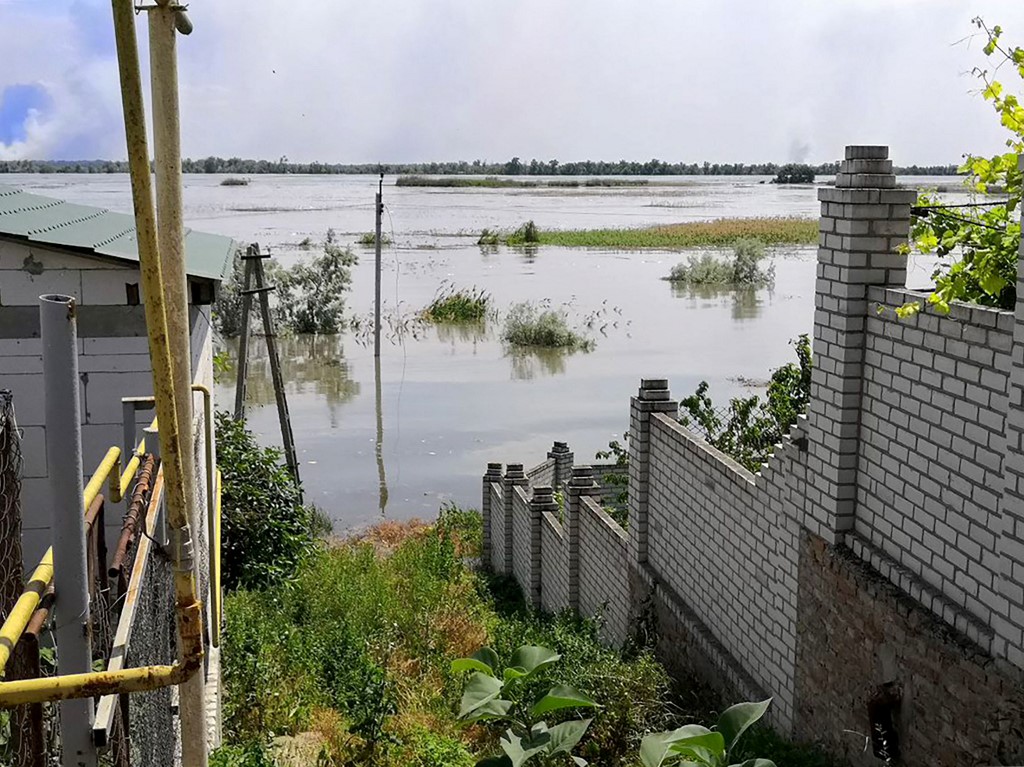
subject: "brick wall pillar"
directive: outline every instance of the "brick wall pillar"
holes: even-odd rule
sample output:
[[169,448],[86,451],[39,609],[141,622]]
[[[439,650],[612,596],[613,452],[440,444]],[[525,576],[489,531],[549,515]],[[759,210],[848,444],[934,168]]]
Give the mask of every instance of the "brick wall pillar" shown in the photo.
[[[995,634],[994,651],[1024,669],[1024,242],[1018,264],[1017,298],[1009,389],[1009,408],[1006,425],[1007,449],[1003,464],[1004,468],[1005,487],[1001,510],[1002,528],[999,543],[1002,574],[999,584],[1000,595],[1003,599],[995,607],[996,614],[993,619]],[[1019,161],[1020,168],[1024,171],[1024,156]]]
[[507,574],[513,574],[513,526],[514,486],[526,486],[528,482],[524,470],[523,464],[507,464],[503,480],[504,524],[505,539],[503,568],[500,572]]
[[554,491],[564,491],[564,485],[569,479],[571,475],[574,457],[566,442],[555,441],[551,450],[547,457],[555,461],[554,472],[554,478],[552,484]]
[[870,286],[906,287],[906,257],[896,251],[909,237],[910,210],[917,197],[916,190],[897,189],[887,146],[848,146],[834,187],[819,190],[821,209],[814,324],[814,361],[808,417],[809,471],[805,526],[832,544],[844,532],[852,529],[856,502],[859,429],[866,315],[870,310],[866,295]]
[[501,481],[502,463],[488,463],[487,470],[482,480],[482,490],[481,511],[483,528],[482,537],[482,546],[481,559],[485,567],[489,568],[493,567],[492,556],[492,514],[500,511],[491,509],[491,484]]
[[580,551],[580,507],[584,496],[596,494],[599,489],[593,478],[591,466],[575,466],[566,488],[565,509],[565,531],[568,541],[568,606],[575,611],[579,611],[580,599],[579,561]]
[[533,489],[530,506],[530,551],[529,588],[526,597],[529,603],[538,608],[541,606],[542,574],[541,555],[541,534],[543,513],[549,512],[557,516],[558,506],[554,499],[552,486],[538,486]]
[[650,434],[650,418],[653,413],[665,413],[675,418],[678,413],[678,403],[672,400],[667,379],[642,379],[638,395],[631,398],[629,444],[628,511],[630,548],[633,561],[642,563],[647,561],[648,509]]

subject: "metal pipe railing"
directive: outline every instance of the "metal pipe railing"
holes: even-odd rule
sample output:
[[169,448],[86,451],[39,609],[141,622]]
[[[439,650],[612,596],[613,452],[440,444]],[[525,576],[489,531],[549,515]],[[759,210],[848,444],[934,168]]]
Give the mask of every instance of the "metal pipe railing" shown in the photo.
[[[40,334],[42,346],[47,465],[49,469],[50,507],[52,511],[53,558],[61,567],[54,572],[54,585],[61,598],[60,609],[61,619],[53,631],[58,649],[57,661],[58,675],[65,676],[90,672],[92,663],[91,622],[85,513],[99,494],[103,479],[91,482],[84,490],[82,478],[81,424],[76,317],[77,303],[73,296],[53,294],[39,297]],[[62,750],[61,763],[67,767],[88,767],[97,763],[97,755],[88,731],[95,715],[92,698],[84,697],[61,704],[60,723]],[[103,461],[108,475],[118,462],[120,450],[114,447]],[[85,500],[85,489],[93,496]]]
[[[167,306],[157,241],[139,60],[134,23],[134,4],[132,0],[112,0],[115,32],[138,243],[141,279],[153,375],[155,405],[161,427],[159,434],[162,475],[167,485],[166,504],[171,532],[179,650],[179,661],[172,666],[161,666],[0,683],[0,708],[35,701],[59,700],[155,689],[166,685],[179,685],[193,678],[203,661],[202,607],[197,597],[189,525],[190,512],[183,471],[183,457],[172,362],[168,340]],[[202,710],[201,685],[197,712],[194,685],[182,698],[183,742],[198,740],[199,759],[192,759],[192,746],[184,754],[185,767],[205,764],[205,727],[197,729],[195,716]],[[184,727],[186,718],[191,726]]]

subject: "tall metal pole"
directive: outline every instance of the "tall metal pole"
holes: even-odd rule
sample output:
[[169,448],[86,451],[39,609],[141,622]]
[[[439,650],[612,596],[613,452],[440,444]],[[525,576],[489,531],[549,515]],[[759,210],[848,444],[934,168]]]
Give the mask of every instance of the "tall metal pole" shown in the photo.
[[375,264],[375,313],[374,336],[374,353],[376,358],[380,357],[381,307],[381,253],[382,245],[381,240],[382,218],[383,208],[382,199],[383,171],[380,175],[378,190],[376,194],[375,215],[375,253],[376,257]]
[[[171,358],[178,437],[182,451],[181,474],[188,512],[188,521],[194,536],[205,527],[205,517],[196,513],[192,378],[187,275],[185,269],[179,107],[176,46],[177,8],[168,0],[158,0],[158,5],[149,9],[149,31],[156,182],[157,238],[166,293],[166,317]],[[203,675],[197,673],[179,687],[183,767],[207,767],[207,733]],[[195,582],[201,583],[198,572],[194,571]],[[199,567],[197,558],[192,567]]]
[[379,489],[379,508],[383,518],[388,500],[388,491],[383,454],[383,420],[382,401],[381,368],[380,356],[376,356],[375,361],[375,399],[376,421],[376,433],[375,454],[378,471]]
[[[42,295],[40,299],[40,323],[43,357],[47,465],[49,469],[50,507],[53,514],[52,521],[55,587],[60,599],[54,633],[57,647],[58,673],[62,675],[92,672],[91,629],[87,564],[87,549],[84,513],[80,405],[75,298],[63,295]],[[92,697],[63,701],[60,705],[62,756],[63,767],[91,767],[98,762],[91,735],[94,713]]]

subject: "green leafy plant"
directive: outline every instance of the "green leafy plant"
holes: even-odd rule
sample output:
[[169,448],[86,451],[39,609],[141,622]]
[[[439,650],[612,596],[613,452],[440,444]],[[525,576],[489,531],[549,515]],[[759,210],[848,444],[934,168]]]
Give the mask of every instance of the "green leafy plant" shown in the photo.
[[464,289],[457,289],[451,283],[446,283],[441,286],[430,305],[422,311],[421,316],[427,321],[437,323],[460,323],[479,322],[486,317],[491,300],[490,294],[480,288]]
[[227,412],[218,412],[215,419],[218,463],[222,470],[223,558],[223,581],[226,588],[263,588],[283,581],[292,576],[315,542],[315,517],[311,510],[301,504],[298,484],[282,462],[279,450],[260,447],[243,421],[235,421]]
[[706,253],[699,256],[690,256],[687,262],[675,265],[666,279],[670,281],[690,285],[713,285],[755,287],[762,287],[774,284],[775,272],[774,264],[765,269],[759,264],[765,257],[765,246],[758,240],[750,238],[742,238],[735,243],[733,257],[728,261],[722,260],[711,254]]
[[[730,764],[730,758],[741,736],[764,715],[771,703],[769,699],[761,702],[746,702],[733,705],[721,714],[714,729],[695,724],[689,724],[672,731],[655,733],[646,736],[642,741],[640,755],[643,767],[725,767]],[[755,758],[731,765],[731,767],[775,767],[775,763],[767,759]]]
[[351,283],[351,268],[359,260],[351,250],[340,245],[333,229],[329,229],[320,255],[308,262],[299,263],[287,269],[274,264],[268,279],[276,286],[275,316],[280,326],[294,333],[337,334],[343,329],[344,295]]
[[805,412],[810,398],[810,386],[813,360],[809,336],[802,335],[792,342],[796,350],[797,362],[783,365],[772,372],[765,401],[757,396],[733,398],[724,411],[717,409],[708,393],[709,386],[705,380],[700,383],[695,393],[681,401],[681,422],[699,432],[707,442],[731,457],[752,472],[757,472],[772,453],[801,413]]
[[607,450],[596,451],[595,459],[605,461],[614,460],[613,466],[605,470],[602,476],[602,480],[607,487],[617,488],[612,507],[605,507],[609,514],[619,525],[625,529],[628,523],[629,450],[628,445],[628,432],[623,434],[623,441],[613,440],[609,441]]
[[492,649],[485,647],[468,657],[452,661],[452,673],[472,672],[464,688],[458,717],[467,722],[500,721],[510,725],[498,741],[505,756],[487,757],[477,762],[477,767],[517,767],[531,761],[548,766],[567,759],[577,765],[587,765],[586,759],[570,754],[586,733],[592,719],[573,719],[552,726],[539,718],[561,710],[597,707],[597,703],[569,685],[555,685],[531,705],[525,694],[527,682],[559,661],[562,655],[546,648],[526,645],[518,648],[512,655],[507,666],[501,670],[499,657]]
[[529,347],[557,348],[573,351],[590,351],[594,346],[593,342],[571,328],[565,312],[543,307],[531,301],[514,304],[506,316],[501,339],[512,346]]
[[[374,247],[376,244],[376,236],[375,232],[368,232],[361,235],[357,241],[359,245],[367,247]],[[390,237],[386,234],[381,234],[381,246],[389,246],[392,242]]]
[[814,182],[815,178],[815,169],[807,164],[789,163],[780,167],[772,183],[781,184],[809,184]]
[[[1006,141],[1008,152],[990,157],[967,155],[959,171],[967,174],[967,186],[979,194],[1004,194],[1006,199],[963,206],[944,205],[935,195],[925,194],[919,198],[916,209],[917,217],[911,231],[911,244],[920,252],[955,257],[952,261],[943,262],[933,275],[935,288],[926,301],[942,312],[948,312],[952,301],[963,301],[1005,309],[1014,309],[1021,232],[1018,211],[1021,199],[1022,178],[1017,159],[1024,151],[1024,109],[1018,96],[1010,92],[986,69],[977,66],[973,72],[982,84],[981,96],[992,104],[1001,124],[1011,135]],[[1005,45],[1002,41],[1003,29],[999,26],[989,27],[979,16],[973,23],[988,37],[983,54],[1000,60],[995,70],[1007,63],[1024,81],[1024,48]],[[911,302],[897,309],[897,314],[904,317],[917,313],[921,308],[921,302]]]

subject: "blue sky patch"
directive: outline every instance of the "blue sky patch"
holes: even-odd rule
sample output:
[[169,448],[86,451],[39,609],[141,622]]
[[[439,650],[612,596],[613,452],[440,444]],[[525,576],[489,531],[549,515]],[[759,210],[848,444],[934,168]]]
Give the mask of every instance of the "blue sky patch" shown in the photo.
[[7,144],[26,139],[25,123],[30,110],[46,111],[51,107],[52,101],[45,87],[37,84],[13,84],[5,88],[0,94],[0,143]]

